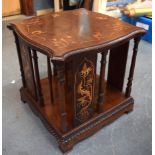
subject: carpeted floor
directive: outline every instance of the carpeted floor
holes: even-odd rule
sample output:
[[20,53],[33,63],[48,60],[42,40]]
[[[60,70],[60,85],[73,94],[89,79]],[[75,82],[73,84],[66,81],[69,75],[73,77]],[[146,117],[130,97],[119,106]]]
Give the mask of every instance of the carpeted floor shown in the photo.
[[[116,121],[109,125],[105,127],[95,134],[89,138],[75,145],[72,151],[67,154],[70,155],[151,155],[152,153],[151,146],[152,138],[152,130],[151,132],[152,124],[152,82],[152,51],[151,44],[144,41],[141,41],[138,54],[133,85],[132,94],[135,100],[135,104],[134,111],[129,114],[125,114]],[[3,24],[3,49],[2,53],[3,57],[3,104],[2,106],[3,110],[2,114],[3,118],[3,155],[59,155],[63,154],[59,151],[55,138],[51,135],[49,133],[42,124],[40,120],[33,114],[27,104],[21,103],[19,93],[19,89],[21,86],[21,81],[18,62],[14,40],[12,33],[6,28],[8,22],[4,21]],[[131,54],[132,48],[133,43],[131,41],[131,46],[129,55],[129,59],[131,58]],[[128,70],[129,68],[130,60],[127,66]],[[44,64],[43,61],[41,64],[43,69]]]

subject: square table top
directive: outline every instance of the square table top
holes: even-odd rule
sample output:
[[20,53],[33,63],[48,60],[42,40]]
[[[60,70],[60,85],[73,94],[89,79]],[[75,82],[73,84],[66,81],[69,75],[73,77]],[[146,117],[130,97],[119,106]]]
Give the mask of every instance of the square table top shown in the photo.
[[30,18],[25,20],[19,21],[12,23],[12,26],[16,33],[22,37],[26,42],[35,46],[51,55],[51,57],[59,59],[63,59],[68,56],[81,51],[89,50],[101,47],[104,47],[108,45],[113,44],[128,38],[135,37],[136,35],[145,33],[144,29],[137,27],[121,21],[118,19],[102,14],[89,11],[85,9],[75,9],[77,10],[59,12],[57,13],[51,13],[44,15]]

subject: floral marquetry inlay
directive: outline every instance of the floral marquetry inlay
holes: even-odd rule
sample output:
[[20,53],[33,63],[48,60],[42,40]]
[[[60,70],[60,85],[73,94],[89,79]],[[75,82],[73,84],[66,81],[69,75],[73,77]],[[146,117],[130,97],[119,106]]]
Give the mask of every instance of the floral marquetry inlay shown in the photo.
[[82,9],[77,9],[69,11],[51,13],[44,15],[35,17],[21,21],[13,22],[13,26],[18,33],[22,36],[24,40],[36,46],[42,50],[47,52],[48,56],[49,54],[55,59],[63,59],[77,52],[76,50],[82,49],[83,50],[89,47],[93,48],[96,46],[104,47],[107,45],[122,41],[125,38],[130,38],[130,36],[139,33],[144,33],[144,30],[141,28],[133,26],[119,20],[106,15],[97,13],[81,8]]
[[80,65],[77,72],[76,71],[75,80],[75,101],[75,112],[76,116],[75,116],[78,121],[83,122],[90,118],[90,117],[92,113],[92,103],[93,99],[94,83],[94,67],[92,62],[85,58],[83,62]]

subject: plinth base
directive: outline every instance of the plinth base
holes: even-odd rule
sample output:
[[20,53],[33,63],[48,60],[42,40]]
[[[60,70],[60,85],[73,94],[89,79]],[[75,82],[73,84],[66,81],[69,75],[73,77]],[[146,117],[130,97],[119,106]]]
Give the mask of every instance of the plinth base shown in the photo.
[[[91,119],[76,127],[74,127],[72,120],[69,116],[67,120],[68,127],[68,131],[65,133],[61,132],[61,128],[59,114],[59,108],[57,100],[58,102],[58,97],[54,91],[56,97],[54,99],[55,102],[53,104],[51,101],[49,92],[48,79],[43,79],[42,81],[41,79],[41,84],[43,92],[44,100],[44,106],[40,106],[38,102],[34,100],[34,99],[28,91],[28,90],[22,87],[20,90],[21,94],[21,99],[23,102],[27,102],[35,114],[41,119],[45,126],[51,133],[53,135],[57,138],[59,145],[59,146],[62,151],[62,152],[66,152],[72,149],[73,145],[82,140],[90,136],[100,129],[104,126],[110,123],[122,115],[122,114],[127,113],[133,110],[133,106],[134,102],[133,98],[131,97],[126,98],[124,94],[119,91],[115,88],[112,87],[107,84],[105,91],[105,97],[103,107],[103,112],[101,113],[95,113],[93,117]],[[57,86],[53,85],[53,89]]]

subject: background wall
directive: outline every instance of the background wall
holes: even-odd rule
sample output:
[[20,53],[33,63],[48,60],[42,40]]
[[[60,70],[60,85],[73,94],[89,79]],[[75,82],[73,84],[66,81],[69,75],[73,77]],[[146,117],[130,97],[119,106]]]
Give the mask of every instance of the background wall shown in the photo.
[[10,3],[10,0],[2,0],[2,16],[6,16],[18,14],[20,13],[20,1],[18,0],[12,0]]

